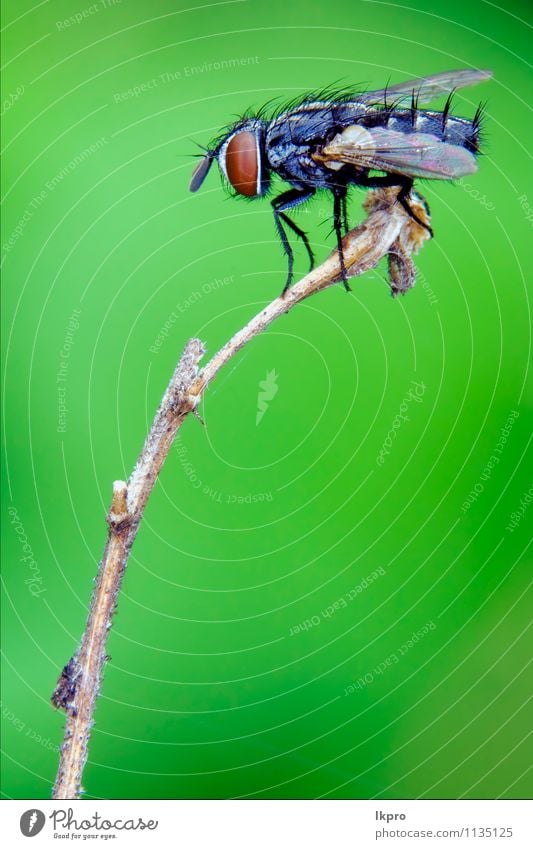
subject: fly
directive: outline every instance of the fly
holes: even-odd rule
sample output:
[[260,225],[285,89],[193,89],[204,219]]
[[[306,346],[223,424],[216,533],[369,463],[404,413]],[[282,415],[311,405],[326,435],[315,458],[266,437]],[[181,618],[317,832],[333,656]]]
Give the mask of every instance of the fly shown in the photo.
[[[491,71],[457,70],[420,78],[370,92],[327,91],[307,96],[267,119],[264,114],[243,117],[213,141],[193,173],[189,190],[198,191],[215,158],[225,180],[235,193],[252,199],[267,195],[273,171],[292,187],[271,201],[276,229],[288,262],[288,276],[282,295],[286,292],[293,279],[294,256],[288,236],[288,230],[303,241],[312,269],[315,258],[307,235],[289,216],[288,212],[309,199],[320,189],[330,190],[333,200],[333,220],[344,287],[349,290],[341,240],[348,230],[347,193],[351,185],[367,188],[398,187],[397,200],[417,223],[429,229],[410,207],[410,194],[415,178],[453,180],[477,171],[476,157],[479,152],[482,106],[470,120],[452,115],[450,107],[455,90],[487,80],[492,76]],[[430,111],[419,108],[441,94],[449,94],[443,111]]]

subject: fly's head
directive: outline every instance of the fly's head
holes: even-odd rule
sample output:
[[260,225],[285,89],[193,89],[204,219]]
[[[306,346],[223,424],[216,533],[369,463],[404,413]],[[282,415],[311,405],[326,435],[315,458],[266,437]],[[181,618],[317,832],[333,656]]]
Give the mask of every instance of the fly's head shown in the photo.
[[224,177],[235,193],[251,198],[260,197],[267,192],[270,181],[270,173],[266,155],[265,138],[265,123],[258,118],[242,119],[234,126],[208,150],[193,173],[189,188],[193,192],[197,191],[204,181],[215,158]]

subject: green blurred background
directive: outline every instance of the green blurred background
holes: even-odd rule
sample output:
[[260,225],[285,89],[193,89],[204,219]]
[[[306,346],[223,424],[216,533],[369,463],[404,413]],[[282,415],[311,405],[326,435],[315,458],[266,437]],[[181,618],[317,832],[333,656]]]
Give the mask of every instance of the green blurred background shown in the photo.
[[[418,257],[419,283],[404,299],[391,299],[382,267],[355,282],[350,296],[337,286],[294,310],[243,351],[209,389],[201,409],[207,427],[187,419],[150,502],[128,568],[113,631],[84,783],[87,798],[521,797],[530,796],[528,586],[530,408],[527,401],[530,330],[524,261],[530,255],[533,197],[531,190],[527,3],[443,2],[401,4],[356,0],[187,3],[98,0],[94,3],[5,3],[3,114],[4,426],[3,797],[48,798],[54,778],[64,719],[48,702],[58,674],[80,638],[103,544],[112,480],[128,476],[181,349],[193,334],[204,339],[211,353],[282,288],[286,269],[267,200],[253,204],[227,198],[215,167],[199,194],[187,192],[195,152],[245,109],[337,81],[374,87],[456,67],[493,68],[495,81],[457,94],[454,112],[471,117],[480,99],[488,101],[484,152],[479,173],[457,184],[425,184],[437,236]],[[319,196],[295,217],[308,230],[319,260],[332,249],[329,199]],[[352,193],[351,221],[360,219],[363,192]],[[306,271],[305,253],[297,246],[297,270]]]

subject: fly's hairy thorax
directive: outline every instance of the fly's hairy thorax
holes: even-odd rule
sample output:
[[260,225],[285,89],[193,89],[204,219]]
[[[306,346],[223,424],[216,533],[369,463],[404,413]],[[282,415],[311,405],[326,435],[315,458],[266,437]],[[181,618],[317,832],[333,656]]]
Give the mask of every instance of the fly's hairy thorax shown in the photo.
[[266,147],[269,164],[282,178],[298,186],[305,186],[311,183],[318,188],[326,188],[332,185],[335,179],[330,171],[314,161],[311,156],[321,146],[329,142],[340,131],[351,123],[355,123],[365,115],[368,110],[365,104],[354,103],[342,104],[342,114],[339,105],[332,103],[310,103],[283,114],[272,121],[268,127],[266,137]]

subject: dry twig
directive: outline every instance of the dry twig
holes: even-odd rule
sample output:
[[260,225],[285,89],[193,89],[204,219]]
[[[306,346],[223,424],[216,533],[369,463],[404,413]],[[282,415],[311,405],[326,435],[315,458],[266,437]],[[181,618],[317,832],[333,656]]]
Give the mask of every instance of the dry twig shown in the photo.
[[[277,318],[308,297],[329,287],[340,279],[339,255],[335,251],[324,263],[292,287],[284,297],[278,297],[235,334],[223,348],[200,370],[199,364],[205,350],[201,341],[193,339],[188,343],[165,393],[137,463],[128,481],[115,481],[111,507],[107,517],[108,536],[80,648],[63,669],[52,697],[53,705],[66,711],[67,717],[53,799],[75,799],[80,797],[82,774],[86,761],[95,705],[100,688],[106,656],[106,643],[128,559],[147,501],[179,427],[189,413],[195,411],[206,388],[223,366],[249,341],[260,333]],[[346,236],[343,242],[345,266],[350,277],[355,277],[375,266],[384,257],[388,257],[392,293],[404,292],[414,283],[415,271],[411,256],[429,236],[427,231],[414,222],[396,202],[396,189],[370,191],[365,204],[368,216],[362,224]],[[423,200],[413,193],[411,202],[417,215],[429,224],[429,217]]]

